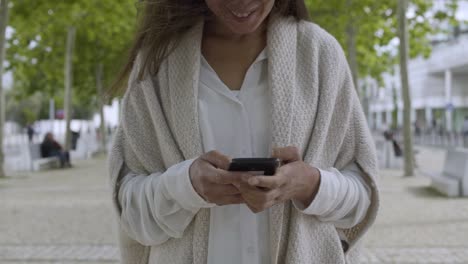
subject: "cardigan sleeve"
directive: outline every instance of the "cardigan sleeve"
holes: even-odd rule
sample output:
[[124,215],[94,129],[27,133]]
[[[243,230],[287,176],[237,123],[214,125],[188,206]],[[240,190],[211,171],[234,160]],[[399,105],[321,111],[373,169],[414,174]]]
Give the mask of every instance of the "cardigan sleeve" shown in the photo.
[[321,179],[319,189],[316,196],[309,206],[306,207],[297,201],[293,201],[294,206],[304,214],[315,215],[320,221],[333,223],[337,228],[350,228],[362,221],[366,214],[370,204],[370,199],[371,191],[368,185],[362,179],[362,172],[355,163],[351,163],[342,170],[331,168],[324,170],[320,169]]
[[184,231],[200,208],[207,208],[215,205],[208,203],[201,197],[197,194],[192,185],[189,176],[189,169],[194,160],[192,159],[174,165],[163,173],[154,173],[150,175],[138,175],[132,172],[125,166],[122,171],[123,175],[120,189],[118,194],[118,198],[121,205],[121,222],[122,226],[128,235],[143,245],[152,246],[162,244],[170,238],[178,238],[182,237]]

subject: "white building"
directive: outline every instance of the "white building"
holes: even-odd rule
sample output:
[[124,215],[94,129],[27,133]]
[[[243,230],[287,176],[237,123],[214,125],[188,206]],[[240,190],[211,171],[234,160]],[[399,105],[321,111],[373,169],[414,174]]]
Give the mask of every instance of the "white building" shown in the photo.
[[[464,29],[462,33],[446,42],[435,45],[429,59],[419,58],[409,61],[409,75],[410,91],[412,102],[412,123],[417,122],[423,128],[430,128],[435,121],[448,132],[461,132],[464,118],[468,115],[468,31]],[[403,105],[400,82],[399,69],[395,68],[394,74],[383,74],[384,86],[379,88],[375,81],[370,79],[360,80],[369,87],[367,96],[369,100],[369,114],[368,119],[372,129],[383,129],[391,127],[393,119],[400,128],[403,123]]]

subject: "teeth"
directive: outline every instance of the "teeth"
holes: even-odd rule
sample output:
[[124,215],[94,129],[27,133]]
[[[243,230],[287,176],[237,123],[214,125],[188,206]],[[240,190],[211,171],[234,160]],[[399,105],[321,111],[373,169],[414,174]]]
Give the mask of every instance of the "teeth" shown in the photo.
[[234,15],[240,18],[244,18],[249,16],[251,13],[240,13],[233,11],[231,11]]

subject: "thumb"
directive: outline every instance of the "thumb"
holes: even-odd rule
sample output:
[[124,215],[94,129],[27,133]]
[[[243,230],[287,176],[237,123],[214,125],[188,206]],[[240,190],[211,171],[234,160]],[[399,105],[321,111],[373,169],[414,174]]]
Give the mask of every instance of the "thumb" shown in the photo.
[[281,160],[285,163],[293,162],[295,161],[299,161],[302,159],[298,148],[294,146],[288,146],[286,147],[279,147],[273,148],[272,157],[277,158]]
[[208,162],[215,167],[224,170],[228,170],[231,160],[232,159],[228,156],[224,155],[221,153],[217,151],[210,151],[202,156],[204,160]]

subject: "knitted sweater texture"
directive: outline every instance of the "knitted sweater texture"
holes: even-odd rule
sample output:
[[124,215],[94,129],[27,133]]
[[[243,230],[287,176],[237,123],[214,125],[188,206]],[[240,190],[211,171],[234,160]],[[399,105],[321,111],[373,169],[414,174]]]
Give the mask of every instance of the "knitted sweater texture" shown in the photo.
[[[268,76],[272,99],[272,146],[296,145],[301,151],[305,162],[323,169],[333,167],[341,169],[351,162],[356,162],[364,173],[366,182],[372,189],[371,204],[365,219],[355,227],[345,230],[337,230],[333,224],[319,221],[313,216],[302,214],[288,202],[274,206],[270,211],[270,248],[272,263],[308,264],[313,263],[327,264],[358,263],[361,238],[373,223],[376,217],[379,201],[376,182],[377,174],[376,156],[372,139],[354,87],[346,59],[340,46],[335,39],[315,24],[290,18],[271,17],[269,21],[267,34]],[[139,66],[138,59],[130,77],[129,86],[122,102],[121,122],[114,139],[109,159],[110,180],[114,193],[115,214],[120,215],[117,195],[124,165],[136,174],[154,177],[153,173],[163,172],[172,165],[201,155],[203,151],[198,123],[197,100],[201,42],[203,27],[202,21],[187,32],[179,45],[162,64],[157,76],[145,76],[141,81],[135,76]],[[150,251],[153,259],[157,259],[156,263],[205,264],[207,260],[209,225],[209,209],[201,209],[195,216],[181,237],[170,239],[159,245],[143,245],[128,236],[127,232],[118,224],[122,264],[147,264]],[[344,255],[337,231],[343,231],[349,240],[350,248]]]

